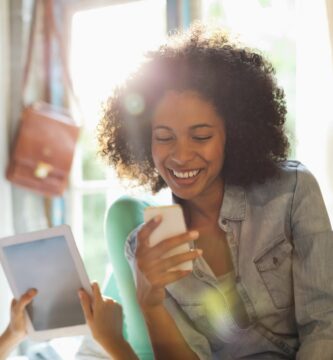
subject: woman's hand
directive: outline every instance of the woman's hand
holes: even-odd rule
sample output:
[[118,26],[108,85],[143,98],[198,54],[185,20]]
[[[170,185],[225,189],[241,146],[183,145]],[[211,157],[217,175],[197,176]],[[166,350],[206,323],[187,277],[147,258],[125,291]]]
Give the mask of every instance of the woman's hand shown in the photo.
[[12,337],[20,341],[24,339],[27,333],[26,328],[26,322],[25,315],[24,311],[26,307],[32,300],[37,294],[37,289],[31,289],[24,293],[19,300],[13,299],[11,305],[11,309],[10,322],[8,326],[8,330]]
[[133,350],[123,337],[123,317],[121,305],[109,298],[103,297],[97,283],[92,283],[92,299],[89,294],[83,290],[78,291],[85,318],[95,340],[100,343],[103,347],[112,357],[112,359],[120,359],[137,360],[137,357]]
[[25,337],[27,333],[26,326],[26,322],[25,315],[24,311],[26,307],[32,300],[37,294],[37,290],[33,289],[30,289],[17,300],[13,299],[11,304],[10,321],[4,333],[0,337],[0,360],[7,359],[8,354],[12,351],[14,347],[18,345]]
[[92,283],[92,299],[88,293],[83,290],[78,291],[86,321],[91,330],[93,336],[95,340],[102,344],[114,342],[115,343],[120,340],[123,340],[123,335],[122,331],[123,327],[123,317],[121,305],[111,299],[102,296],[99,287],[97,283]]
[[164,258],[163,255],[170,250],[180,245],[188,242],[197,239],[200,234],[196,231],[190,231],[180,235],[167,239],[152,247],[149,246],[149,238],[154,229],[158,227],[162,219],[160,215],[146,223],[140,230],[137,237],[136,264],[136,270],[137,296],[139,304],[144,311],[151,309],[162,304],[165,297],[165,286],[178,280],[188,275],[192,271],[176,270],[171,270],[176,266],[186,261],[193,260],[202,254],[202,250],[196,249],[180,254]]

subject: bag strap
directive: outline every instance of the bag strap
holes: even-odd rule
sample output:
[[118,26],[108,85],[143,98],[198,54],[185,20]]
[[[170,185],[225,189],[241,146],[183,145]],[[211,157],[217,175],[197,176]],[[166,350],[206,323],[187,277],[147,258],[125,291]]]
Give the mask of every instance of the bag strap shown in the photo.
[[27,58],[23,72],[22,87],[22,101],[23,105],[27,105],[24,102],[24,95],[27,87],[32,64],[32,60],[36,39],[38,23],[38,18],[41,10],[43,10],[43,26],[44,30],[43,55],[45,87],[44,88],[44,100],[50,102],[51,98],[50,77],[51,69],[50,69],[52,38],[57,42],[63,78],[66,85],[65,92],[71,99],[78,111],[77,111],[81,118],[83,117],[80,105],[74,91],[72,80],[70,75],[64,42],[55,20],[54,11],[54,0],[35,0],[33,6],[31,26],[27,48]]
[[38,5],[39,0],[35,0],[33,4],[33,7],[31,24],[27,48],[27,56],[23,72],[22,81],[22,91],[21,89],[22,96],[21,100],[22,100],[23,105],[25,105],[24,100],[24,95],[27,87],[29,75],[31,68],[33,51],[35,39],[34,40],[37,29]]
[[73,85],[71,77],[69,71],[69,67],[67,57],[67,53],[65,47],[65,43],[62,34],[60,33],[58,25],[56,23],[56,19],[54,13],[54,0],[45,0],[45,10],[44,15],[45,23],[49,25],[49,36],[53,35],[56,40],[57,41],[62,68],[62,73],[68,89],[69,90],[69,94],[73,99],[77,106],[79,105],[78,100],[75,94]]

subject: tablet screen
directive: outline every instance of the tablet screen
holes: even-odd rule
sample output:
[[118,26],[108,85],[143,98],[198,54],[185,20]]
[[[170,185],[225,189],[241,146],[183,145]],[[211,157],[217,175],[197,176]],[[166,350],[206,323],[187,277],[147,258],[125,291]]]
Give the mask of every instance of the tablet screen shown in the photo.
[[38,294],[27,308],[28,313],[34,328],[38,331],[85,324],[85,321],[77,293],[77,290],[82,287],[81,282],[74,263],[68,246],[64,236],[57,236],[49,238],[7,246],[3,248],[8,265],[15,281],[15,284],[19,293],[23,293],[30,288],[37,288]]

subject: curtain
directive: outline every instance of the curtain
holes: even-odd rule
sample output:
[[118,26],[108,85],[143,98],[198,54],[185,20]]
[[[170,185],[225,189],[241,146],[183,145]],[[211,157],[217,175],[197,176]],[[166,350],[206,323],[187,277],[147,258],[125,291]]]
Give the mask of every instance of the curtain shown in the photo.
[[[13,140],[16,131],[19,124],[20,115],[22,108],[22,75],[26,56],[28,35],[30,31],[30,27],[32,18],[32,12],[33,0],[11,0],[9,3],[10,31],[10,77],[11,91],[9,116],[11,140]],[[14,232],[19,233],[33,231],[48,227],[44,209],[44,201],[43,197],[25,189],[20,187],[12,186],[12,192],[13,222]],[[38,99],[39,88],[34,82],[28,83],[27,90],[25,94],[25,100],[30,102]],[[38,66],[34,65],[32,71],[38,72]]]
[[[0,237],[7,236],[23,232],[36,230],[47,227],[44,211],[43,200],[40,196],[11,185],[5,178],[5,173],[8,160],[10,145],[18,125],[21,109],[21,80],[26,40],[31,18],[32,0],[5,0],[0,2],[0,70],[1,74],[0,81],[0,177],[1,205],[1,216]],[[1,267],[0,268],[0,332],[8,322],[9,310],[9,303],[12,296]]]

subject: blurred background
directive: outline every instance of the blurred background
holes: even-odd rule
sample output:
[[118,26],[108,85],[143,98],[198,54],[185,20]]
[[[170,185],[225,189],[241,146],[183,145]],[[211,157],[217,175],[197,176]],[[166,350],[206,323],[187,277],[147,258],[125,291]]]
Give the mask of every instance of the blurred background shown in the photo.
[[[139,63],[145,50],[157,44],[170,33],[178,29],[185,29],[195,20],[224,27],[240,37],[240,39],[264,53],[274,64],[278,81],[286,93],[288,113],[287,127],[291,145],[290,158],[303,162],[315,175],[320,185],[331,220],[333,219],[333,78],[332,74],[333,16],[333,0],[106,0],[53,0],[55,19],[63,39],[70,73],[77,102],[73,101],[67,93],[56,56],[50,60],[51,102],[58,105],[69,105],[82,129],[76,149],[68,188],[63,196],[46,199],[42,196],[8,182],[5,177],[11,146],[19,121],[22,104],[22,75],[27,52],[34,0],[0,0],[0,176],[1,198],[0,237],[44,228],[50,225],[70,224],[91,280],[96,280],[101,284],[112,269],[108,262],[107,250],[103,232],[105,211],[114,200],[125,193],[140,197],[151,197],[143,190],[125,189],[112,172],[98,157],[95,130],[100,116],[101,106],[116,85],[124,79]],[[5,278],[0,268],[0,333],[7,326],[9,303],[12,296]],[[34,58],[34,75],[24,96],[26,102],[38,100],[38,65],[42,60]],[[76,343],[66,339],[55,339],[53,344],[64,360],[71,357],[63,350],[73,351]],[[25,342],[15,354],[25,354],[33,344]],[[162,204],[170,197],[166,190],[156,197]]]

